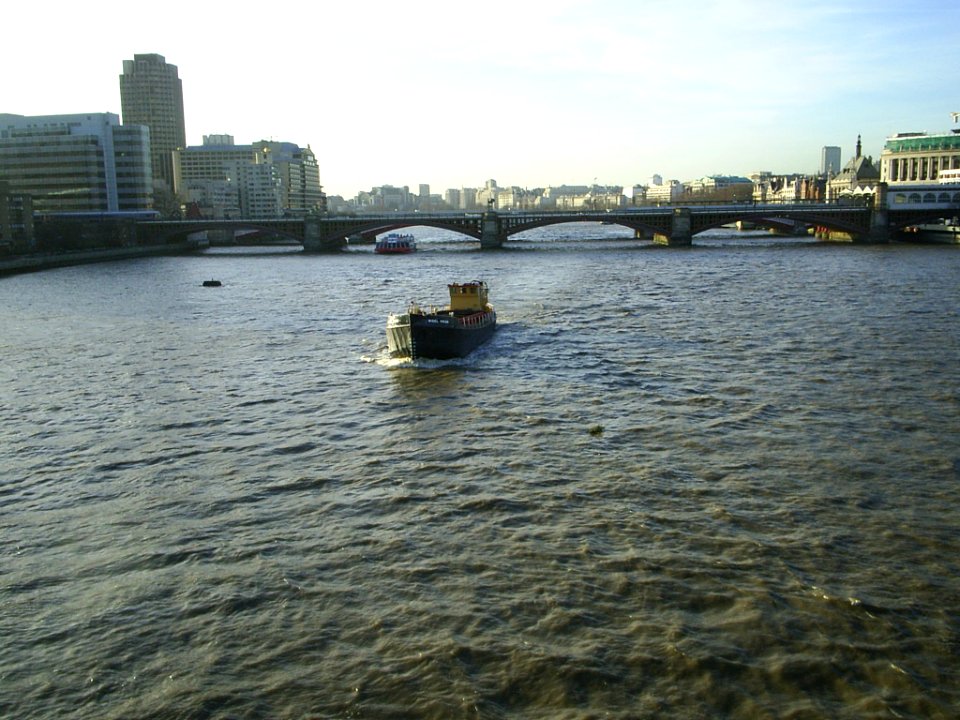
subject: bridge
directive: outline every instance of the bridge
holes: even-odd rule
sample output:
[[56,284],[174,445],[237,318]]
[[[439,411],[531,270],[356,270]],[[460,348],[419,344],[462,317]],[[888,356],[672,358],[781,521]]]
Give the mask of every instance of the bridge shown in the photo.
[[396,213],[350,216],[313,215],[302,218],[229,220],[140,221],[137,226],[137,239],[142,244],[184,241],[189,235],[207,230],[258,230],[286,237],[301,243],[306,251],[335,251],[343,248],[350,236],[368,236],[412,226],[424,226],[453,231],[474,239],[485,249],[501,247],[511,235],[539,227],[572,222],[602,222],[631,228],[637,238],[651,237],[655,242],[672,246],[689,246],[694,236],[707,230],[742,221],[763,225],[787,221],[817,228],[819,237],[839,237],[856,242],[876,243],[889,241],[893,232],[908,226],[960,214],[960,203],[953,197],[951,202],[927,204],[921,207],[891,207],[884,201],[871,206],[812,203],[759,205],[750,203],[732,204],[641,207],[624,210],[571,212],[491,211],[479,213]]

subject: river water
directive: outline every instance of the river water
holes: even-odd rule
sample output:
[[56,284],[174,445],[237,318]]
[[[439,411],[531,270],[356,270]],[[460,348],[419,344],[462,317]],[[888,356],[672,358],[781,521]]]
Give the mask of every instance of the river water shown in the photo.
[[[376,257],[368,246],[315,257],[290,249],[237,249],[58,269],[0,279],[0,717],[23,718],[953,718],[960,715],[960,253],[956,247],[854,247],[717,231],[697,239],[693,249],[668,249],[616,239],[623,229],[583,224],[530,233],[499,251],[482,251],[419,228],[420,252],[405,257]],[[385,358],[384,318],[410,301],[443,304],[447,281],[486,279],[501,323],[493,340],[464,361],[413,365]]]

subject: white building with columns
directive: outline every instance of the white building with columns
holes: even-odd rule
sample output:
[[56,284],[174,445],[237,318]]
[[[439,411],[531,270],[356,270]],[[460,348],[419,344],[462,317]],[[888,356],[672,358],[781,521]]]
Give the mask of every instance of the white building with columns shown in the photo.
[[[911,132],[898,134],[888,138],[880,157],[880,168],[881,180],[887,183],[889,190],[888,196],[891,205],[946,203],[960,203],[960,127],[951,131],[931,134]],[[953,113],[955,123],[960,113]]]

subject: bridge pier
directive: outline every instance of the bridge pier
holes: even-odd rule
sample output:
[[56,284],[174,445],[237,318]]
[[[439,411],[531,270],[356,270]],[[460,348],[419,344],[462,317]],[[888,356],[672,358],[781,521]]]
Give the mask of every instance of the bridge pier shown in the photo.
[[321,224],[319,216],[309,216],[304,219],[304,233],[303,244],[305,252],[332,252],[341,250],[346,244],[346,240],[345,236],[341,237],[331,236],[324,236],[321,231]]
[[861,231],[841,231],[818,226],[816,232],[816,238],[832,242],[849,242],[853,244],[885,244],[890,242],[892,238],[887,192],[887,184],[879,183],[876,188],[872,207],[870,207],[865,229]]
[[692,245],[692,223],[691,212],[689,208],[676,208],[671,219],[671,231],[669,236],[658,233],[654,234],[654,242],[658,244],[673,247],[684,247]]
[[501,229],[501,222],[499,216],[496,212],[491,210],[483,213],[481,221],[481,249],[494,249],[501,248],[504,240],[504,236]]
[[865,241],[871,243],[889,243],[891,239],[888,208],[888,188],[886,183],[878,183],[875,192],[873,206],[870,213],[870,228]]

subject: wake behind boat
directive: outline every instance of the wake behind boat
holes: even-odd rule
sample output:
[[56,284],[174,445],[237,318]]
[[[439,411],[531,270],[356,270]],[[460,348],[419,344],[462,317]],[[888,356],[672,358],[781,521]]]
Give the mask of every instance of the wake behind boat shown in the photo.
[[415,303],[411,303],[406,313],[389,315],[386,328],[388,346],[391,356],[398,357],[445,359],[464,357],[491,337],[496,327],[496,313],[488,301],[488,287],[482,280],[473,282],[448,284],[450,304],[445,308],[425,312]]

